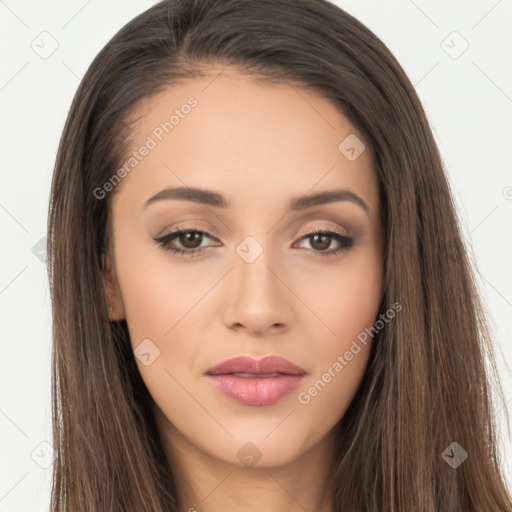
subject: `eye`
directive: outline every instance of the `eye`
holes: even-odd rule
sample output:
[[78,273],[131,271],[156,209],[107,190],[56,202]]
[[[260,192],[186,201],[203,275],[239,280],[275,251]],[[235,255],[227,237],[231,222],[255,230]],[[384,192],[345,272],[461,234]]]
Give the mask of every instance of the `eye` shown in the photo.
[[[215,237],[213,237],[203,230],[184,227],[186,228],[179,228],[163,236],[155,238],[154,239],[163,249],[174,253],[188,256],[192,256],[203,251],[204,247],[200,247],[203,238],[207,237],[218,241]],[[177,247],[172,244],[175,240],[181,244],[183,248]]]
[[[154,238],[154,241],[165,250],[177,254],[190,257],[203,252],[207,246],[201,247],[201,243],[205,238],[209,238],[218,242],[220,241],[205,231],[194,228],[187,227],[183,228],[179,228],[163,236]],[[303,236],[300,240],[310,240],[311,249],[314,254],[323,257],[332,256],[347,250],[354,244],[354,237],[345,236],[335,231],[317,228],[317,229]],[[337,248],[326,250],[334,241],[338,244]],[[181,244],[181,247],[177,247],[175,243]]]
[[[317,228],[317,229],[303,236],[300,240],[310,240],[310,245],[313,249],[314,254],[323,257],[332,256],[347,250],[354,244],[354,238],[349,236],[343,235],[335,231]],[[326,250],[331,244],[333,240],[337,242],[339,246],[337,248]]]

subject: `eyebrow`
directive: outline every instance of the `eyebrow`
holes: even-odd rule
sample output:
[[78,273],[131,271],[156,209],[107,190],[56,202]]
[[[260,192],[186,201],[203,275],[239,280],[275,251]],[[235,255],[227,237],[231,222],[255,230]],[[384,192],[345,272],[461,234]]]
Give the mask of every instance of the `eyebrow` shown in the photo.
[[[186,187],[180,187],[176,188],[167,188],[162,190],[148,199],[144,204],[143,209],[156,202],[164,200],[181,200],[190,201],[209,206],[221,208],[230,208],[230,202],[220,194],[206,189]],[[361,207],[365,212],[369,213],[369,208],[365,202],[355,193],[347,189],[335,189],[293,198],[291,199],[289,209],[293,211],[299,211],[320,205],[341,201],[349,201]]]

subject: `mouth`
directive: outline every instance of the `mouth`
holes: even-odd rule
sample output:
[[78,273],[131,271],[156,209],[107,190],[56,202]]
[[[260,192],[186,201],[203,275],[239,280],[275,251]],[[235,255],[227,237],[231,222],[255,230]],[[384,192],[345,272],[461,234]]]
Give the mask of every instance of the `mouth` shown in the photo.
[[207,371],[206,375],[215,388],[230,399],[245,405],[257,406],[273,404],[290,393],[296,388],[307,373],[304,369],[283,358],[275,356],[269,356],[259,360],[243,356],[225,361]]

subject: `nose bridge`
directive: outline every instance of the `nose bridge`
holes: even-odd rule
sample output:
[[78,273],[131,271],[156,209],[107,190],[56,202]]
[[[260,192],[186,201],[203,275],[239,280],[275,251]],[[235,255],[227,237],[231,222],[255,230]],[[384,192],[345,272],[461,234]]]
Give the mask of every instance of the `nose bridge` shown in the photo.
[[[237,246],[234,262],[234,267],[231,277],[233,287],[228,299],[229,305],[226,311],[226,323],[231,324],[241,324],[252,330],[262,330],[277,324],[288,324],[291,319],[291,312],[288,294],[277,269],[281,267],[279,263],[275,252],[266,247],[252,236],[248,236]],[[272,237],[265,237],[267,243]]]
[[[253,236],[249,236],[240,243],[236,249],[237,256],[235,260],[235,265],[234,274],[237,281],[236,287],[240,298],[247,292],[249,297],[264,299],[270,299],[280,293],[277,289],[275,271],[272,267],[277,266],[275,260],[272,256],[273,251],[268,246],[269,237],[263,242],[259,242]],[[262,246],[265,243],[267,247]]]

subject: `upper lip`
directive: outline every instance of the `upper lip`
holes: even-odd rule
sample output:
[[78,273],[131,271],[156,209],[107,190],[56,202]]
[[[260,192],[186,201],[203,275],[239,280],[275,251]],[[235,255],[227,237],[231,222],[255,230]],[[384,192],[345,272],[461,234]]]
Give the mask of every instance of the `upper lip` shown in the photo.
[[275,356],[268,356],[260,359],[256,359],[246,356],[239,356],[227,360],[211,368],[207,372],[208,375],[222,375],[235,373],[262,374],[267,374],[276,373],[292,375],[304,375],[307,373],[304,369],[281,357]]

